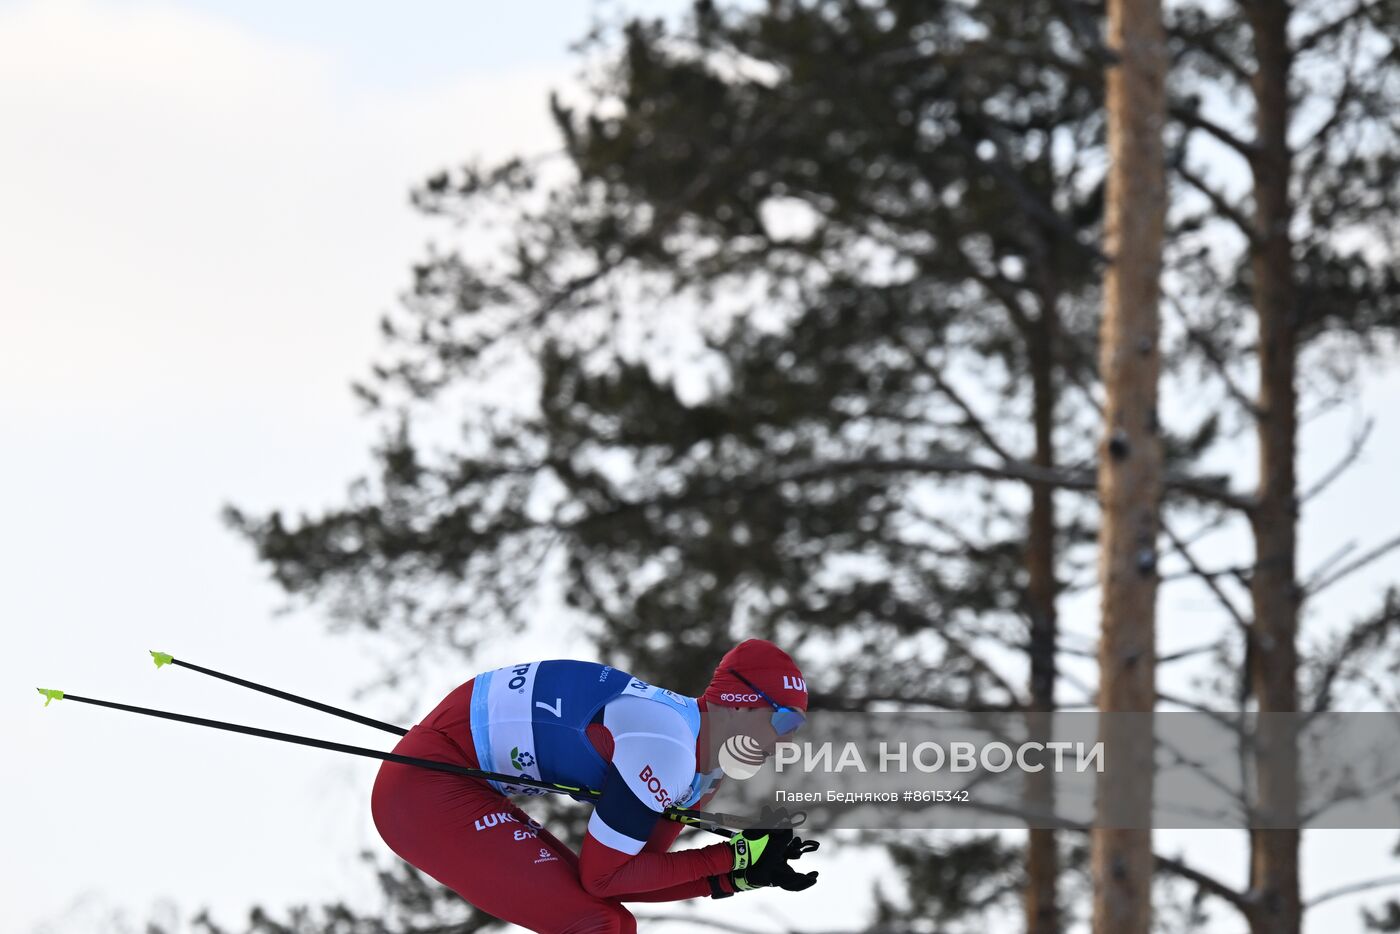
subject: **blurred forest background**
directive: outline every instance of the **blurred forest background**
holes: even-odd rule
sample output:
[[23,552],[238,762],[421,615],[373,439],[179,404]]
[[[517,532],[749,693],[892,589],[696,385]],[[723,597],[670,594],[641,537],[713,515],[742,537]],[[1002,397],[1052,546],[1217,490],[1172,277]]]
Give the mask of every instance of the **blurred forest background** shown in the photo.
[[[455,237],[421,258],[401,306],[383,319],[381,349],[354,390],[381,431],[376,472],[353,482],[338,505],[317,511],[229,506],[225,517],[288,594],[394,647],[382,680],[392,690],[432,657],[475,672],[482,640],[564,623],[602,659],[677,690],[698,694],[718,657],[741,636],[771,637],[801,659],[816,709],[1091,710],[1098,700],[1098,464],[1106,397],[1099,370],[1107,158],[1103,5],[1079,0],[704,0],[680,17],[602,23],[574,49],[588,86],[587,102],[552,101],[560,149],[428,174],[411,195],[419,212],[452,222]],[[1317,475],[1299,475],[1303,427],[1354,408],[1361,364],[1394,365],[1400,301],[1400,9],[1396,0],[1184,0],[1165,3],[1167,201],[1162,275],[1159,430],[1163,454],[1160,539],[1139,560],[1160,589],[1195,592],[1208,611],[1156,618],[1158,710],[1400,710],[1400,588],[1378,588],[1364,613],[1329,611],[1330,588],[1395,556],[1400,532],[1354,517],[1354,539],[1301,542],[1299,520],[1364,454],[1372,423],[1361,419]],[[1086,931],[1091,891],[1088,836],[1065,830],[1020,833],[845,833],[829,843],[846,868],[821,883],[869,899],[868,931]],[[1335,892],[1303,892],[1297,832],[1249,833],[1247,885],[1221,879],[1181,852],[1157,852],[1152,897],[1156,931],[1297,932]],[[465,934],[497,925],[385,852],[373,854],[387,909],[371,915],[347,903],[252,911],[245,923],[203,916],[208,934]],[[1357,886],[1378,885],[1354,929],[1400,932],[1400,903],[1385,899],[1400,867],[1380,865]],[[765,924],[706,920],[707,902],[687,924],[747,934]],[[577,836],[581,816],[554,801],[540,815]]]
[[[1078,2],[774,2],[759,8],[700,2],[679,26],[641,19],[583,40],[594,97],[585,107],[554,105],[563,154],[467,167],[426,178],[414,203],[475,233],[473,246],[425,257],[403,309],[383,321],[384,355],[357,392],[386,425],[378,475],[353,489],[342,508],[310,516],[228,514],[289,592],[329,603],[344,621],[469,654],[480,630],[529,627],[546,579],[583,618],[600,656],[656,681],[697,693],[710,666],[739,634],[772,637],[804,658],[819,709],[863,710],[885,705],[1036,711],[1095,704],[1094,671],[1066,662],[1093,654],[1093,624],[1061,627],[1062,596],[1096,586],[1094,468],[1105,398],[1097,372],[1106,160],[1102,8]],[[1346,399],[1357,355],[1389,352],[1400,312],[1395,246],[1400,228],[1400,4],[1239,2],[1170,4],[1167,152],[1172,184],[1164,255],[1160,419],[1165,485],[1160,552],[1141,558],[1164,584],[1205,587],[1218,603],[1219,621],[1160,658],[1193,675],[1160,702],[1187,710],[1393,708],[1400,595],[1377,593],[1375,611],[1320,640],[1304,640],[1298,623],[1328,587],[1400,543],[1383,528],[1316,568],[1298,569],[1296,519],[1332,475],[1296,482],[1297,425]],[[1023,911],[1026,930],[1049,933],[1083,922],[1084,840],[1040,830],[1026,837],[936,834],[847,840],[847,846],[887,848],[896,871],[879,880],[872,927],[917,930],[984,930],[993,911]],[[1258,934],[1301,927],[1296,833],[1253,832],[1249,888],[1236,890],[1174,858],[1159,859],[1159,927],[1186,931],[1231,911]],[[408,909],[432,913],[426,892],[388,870]],[[1199,558],[1216,535],[1236,542],[1230,562]],[[1394,903],[1366,921],[1378,931],[1400,927]],[[1364,429],[1336,459],[1340,472],[1365,442]],[[494,380],[514,387],[506,400],[484,391]]]

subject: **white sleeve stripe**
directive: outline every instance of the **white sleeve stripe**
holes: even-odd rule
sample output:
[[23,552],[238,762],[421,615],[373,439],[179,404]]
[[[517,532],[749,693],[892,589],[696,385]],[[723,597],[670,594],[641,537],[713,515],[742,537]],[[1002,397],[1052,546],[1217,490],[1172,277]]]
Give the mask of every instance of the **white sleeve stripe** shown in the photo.
[[605,823],[595,810],[588,823],[588,833],[604,845],[628,855],[634,855],[640,852],[645,845],[645,841],[636,840],[613,829]]

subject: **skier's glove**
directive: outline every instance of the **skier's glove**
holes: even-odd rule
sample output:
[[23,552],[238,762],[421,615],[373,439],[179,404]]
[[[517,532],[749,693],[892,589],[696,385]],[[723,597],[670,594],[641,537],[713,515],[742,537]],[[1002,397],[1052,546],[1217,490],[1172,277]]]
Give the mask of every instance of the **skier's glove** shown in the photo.
[[788,866],[788,861],[815,850],[819,845],[818,841],[804,840],[793,835],[791,818],[784,809],[773,809],[765,807],[758,818],[760,827],[768,826],[775,829],[751,829],[735,835],[729,841],[735,857],[734,867],[730,874],[735,889],[741,891],[759,887],[776,886],[791,891],[801,891],[816,883],[817,872],[799,874]]
[[[755,827],[768,828],[783,831],[793,831],[797,824],[794,820],[794,816],[784,808],[774,808],[766,806],[762,809]],[[802,854],[814,851],[819,847],[819,841],[807,840],[788,834],[791,838],[784,851],[785,859],[789,861],[799,859]],[[805,815],[799,814],[795,816],[802,819]]]
[[802,891],[816,884],[819,873],[815,871],[804,873],[798,873],[785,861],[775,875],[772,884],[787,891]]
[[751,829],[733,835],[728,842],[733,856],[733,865],[730,876],[736,890],[742,891],[776,884],[776,879],[781,868],[786,866],[786,853],[794,838],[791,829],[769,830]]
[[816,883],[819,873],[815,871],[807,873],[799,873],[790,866],[789,862],[800,858],[802,854],[814,851],[819,847],[819,842],[814,840],[804,840],[795,836],[786,847],[784,863],[774,876],[773,884],[787,891],[803,891]]

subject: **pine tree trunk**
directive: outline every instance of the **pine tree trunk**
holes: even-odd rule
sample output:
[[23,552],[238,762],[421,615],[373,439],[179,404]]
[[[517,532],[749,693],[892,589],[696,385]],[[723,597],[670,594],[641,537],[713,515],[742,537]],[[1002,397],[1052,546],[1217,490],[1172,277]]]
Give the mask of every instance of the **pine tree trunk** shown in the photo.
[[[1298,811],[1294,737],[1289,729],[1267,717],[1270,712],[1294,712],[1297,708],[1297,623],[1300,597],[1296,575],[1296,473],[1297,395],[1295,377],[1298,342],[1293,261],[1291,253],[1289,184],[1292,159],[1285,139],[1290,118],[1287,91],[1290,68],[1287,4],[1280,2],[1245,3],[1254,36],[1257,63],[1254,81],[1257,157],[1253,160],[1256,244],[1251,257],[1254,302],[1259,326],[1260,386],[1258,400],[1259,478],[1258,503],[1252,518],[1256,557],[1251,587],[1254,616],[1248,676],[1261,716],[1260,756],[1270,756],[1270,767],[1259,769],[1258,807],[1274,825],[1292,823]],[[1301,925],[1298,830],[1258,830],[1252,831],[1250,888],[1257,901],[1249,919],[1253,934],[1297,934]]]
[[1092,832],[1093,930],[1098,934],[1148,934],[1151,919],[1152,839],[1148,824],[1151,814],[1153,733],[1149,717],[1134,717],[1129,725],[1121,712],[1151,712],[1155,701],[1155,648],[1156,544],[1161,483],[1161,450],[1156,417],[1159,367],[1158,308],[1165,197],[1162,133],[1164,120],[1166,53],[1160,0],[1109,0],[1107,37],[1119,60],[1107,70],[1109,165],[1106,217],[1107,268],[1100,365],[1107,394],[1104,443],[1100,458],[1099,493],[1103,514],[1100,535],[1101,622],[1099,709],[1109,715],[1100,734],[1111,750],[1116,772],[1127,767],[1139,781],[1100,783],[1096,797],[1097,821],[1104,825]]
[[[1055,560],[1056,552],[1056,526],[1053,487],[1037,484],[1032,490],[1028,540],[1026,610],[1029,619],[1030,693],[1030,736],[1048,738],[1053,709],[1056,674],[1057,629]],[[1053,430],[1056,398],[1054,359],[1058,328],[1056,297],[1052,293],[1043,297],[1035,332],[1027,335],[1033,390],[1033,417],[1035,436],[1034,464],[1048,470],[1055,466]],[[1057,895],[1059,863],[1055,831],[1029,830],[1024,901],[1026,934],[1059,934],[1060,918]],[[1027,801],[1032,810],[1054,813],[1053,773],[1044,770],[1027,774]]]

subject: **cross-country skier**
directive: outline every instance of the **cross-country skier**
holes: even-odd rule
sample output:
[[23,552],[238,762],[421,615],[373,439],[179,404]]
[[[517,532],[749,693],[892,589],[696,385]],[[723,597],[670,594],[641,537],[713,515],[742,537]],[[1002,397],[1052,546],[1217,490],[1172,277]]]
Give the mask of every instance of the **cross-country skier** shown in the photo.
[[[749,639],[727,652],[702,697],[693,699],[646,683],[602,664],[568,660],[533,662],[482,673],[454,690],[398,743],[393,752],[601,791],[578,855],[508,799],[507,795],[541,793],[536,789],[468,778],[385,761],[372,793],[372,814],[381,836],[394,852],[490,915],[538,932],[636,932],[636,920],[622,903],[717,897],[768,885],[797,892],[814,884],[817,873],[797,873],[787,862],[805,850],[789,829],[751,830],[710,846],[668,853],[683,825],[659,816],[668,806],[703,808],[724,775],[712,757],[718,720],[735,711],[771,710],[771,717],[744,716],[745,730],[767,752],[803,722],[808,701],[805,682],[793,659],[769,641]],[[755,718],[764,725],[754,737]]]

